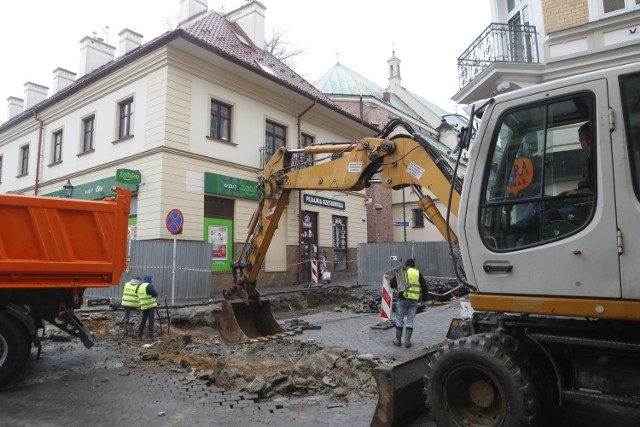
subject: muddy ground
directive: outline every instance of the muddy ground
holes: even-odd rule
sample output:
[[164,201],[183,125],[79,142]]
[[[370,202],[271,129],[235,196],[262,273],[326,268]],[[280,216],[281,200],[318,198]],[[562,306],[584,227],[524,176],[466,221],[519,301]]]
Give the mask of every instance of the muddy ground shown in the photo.
[[[124,326],[120,324],[124,311],[116,309],[95,311],[81,314],[82,319],[97,341],[105,341],[137,349],[145,369],[179,371],[202,382],[228,390],[255,393],[262,399],[275,399],[281,397],[298,397],[321,395],[346,403],[377,398],[377,388],[370,370],[381,364],[390,362],[368,354],[360,354],[354,349],[342,347],[324,347],[315,342],[306,340],[302,336],[250,344],[227,344],[220,338],[216,323],[220,308],[218,304],[170,308],[171,325],[168,336],[164,307],[161,312],[163,334],[156,319],[156,339],[141,341],[124,336]],[[297,293],[269,296],[274,317],[292,330],[315,326],[298,322],[300,317],[311,314],[343,312],[366,313],[377,311],[376,292],[366,288],[356,286],[351,288],[341,287],[330,287]]]

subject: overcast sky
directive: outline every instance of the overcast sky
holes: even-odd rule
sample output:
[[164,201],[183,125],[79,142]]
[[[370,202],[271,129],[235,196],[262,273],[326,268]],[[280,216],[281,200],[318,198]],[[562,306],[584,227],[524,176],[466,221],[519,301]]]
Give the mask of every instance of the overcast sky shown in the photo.
[[[291,50],[300,49],[304,52],[295,58],[294,70],[312,83],[332,67],[338,61],[383,88],[388,86],[388,60],[395,48],[395,54],[401,61],[402,86],[453,113],[456,105],[449,99],[458,91],[457,58],[490,23],[490,0],[399,0],[374,2],[370,0],[260,0],[266,7],[266,35],[268,39],[273,29],[285,31]],[[0,98],[4,104],[0,110],[0,123],[7,119],[7,97],[24,98],[24,82],[31,82],[52,88],[54,69],[59,67],[78,73],[80,54],[80,39],[95,33],[118,49],[120,30],[127,28],[143,35],[143,44],[167,31],[178,20],[180,0],[21,0],[3,3],[0,21],[0,45],[4,64],[0,80]],[[208,0],[209,10],[229,12],[244,4],[244,0]]]

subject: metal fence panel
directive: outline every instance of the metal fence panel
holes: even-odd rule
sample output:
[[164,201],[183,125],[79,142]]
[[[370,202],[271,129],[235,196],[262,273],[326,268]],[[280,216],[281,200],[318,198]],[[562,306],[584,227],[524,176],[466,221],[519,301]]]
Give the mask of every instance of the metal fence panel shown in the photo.
[[407,258],[415,258],[416,266],[424,276],[450,278],[456,277],[453,263],[449,254],[449,246],[447,242],[441,241],[428,241],[426,242],[402,242],[380,243],[367,243],[358,245],[358,283],[363,284],[376,285],[381,284],[383,275],[388,271],[399,265],[403,265]]
[[136,276],[153,275],[153,287],[158,291],[160,298],[167,294],[169,301],[178,300],[207,299],[211,298],[211,263],[212,245],[207,243],[176,241],[176,262],[175,285],[173,281],[173,241],[163,240],[159,241],[130,241],[130,254],[129,269],[122,274],[119,286],[113,286],[106,288],[89,288],[85,293],[85,297],[111,298],[115,301],[120,301],[122,296],[122,285]]

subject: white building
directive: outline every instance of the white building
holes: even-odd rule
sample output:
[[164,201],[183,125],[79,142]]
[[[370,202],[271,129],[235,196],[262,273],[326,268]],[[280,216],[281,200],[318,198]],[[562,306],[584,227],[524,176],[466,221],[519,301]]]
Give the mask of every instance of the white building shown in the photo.
[[640,60],[640,1],[631,0],[490,0],[492,22],[470,45],[460,56],[458,60],[460,91],[451,98],[458,103],[469,104],[477,100],[489,98],[495,94],[529,86],[558,78]]
[[[246,238],[246,228],[257,205],[255,185],[264,160],[277,146],[298,147],[302,138],[305,142],[350,141],[376,133],[374,128],[345,111],[284,64],[263,50],[265,6],[255,0],[223,16],[208,10],[206,0],[180,0],[180,26],[143,45],[141,35],[127,29],[121,30],[118,50],[99,39],[88,37],[81,39],[81,65],[77,73],[59,68],[55,70],[52,95],[47,98],[47,87],[27,82],[23,98],[9,97],[9,119],[0,126],[0,191],[61,197],[64,183],[74,185],[72,198],[97,199],[109,194],[110,186],[117,183],[132,190],[134,195],[130,224],[134,237],[145,240],[171,238],[166,222],[168,213],[176,208],[184,215],[184,225],[180,240],[214,242],[212,265],[214,291],[230,286],[229,267]],[[355,274],[356,246],[366,240],[364,193],[343,193],[335,210],[304,203],[301,193],[293,193],[264,264],[260,285],[298,284],[303,271],[300,257],[305,247],[310,258],[318,248],[328,249],[334,275]],[[341,221],[347,240],[337,243],[332,240],[336,219]],[[311,233],[303,241],[298,222],[312,216]],[[313,194],[318,197],[335,198],[335,193]]]

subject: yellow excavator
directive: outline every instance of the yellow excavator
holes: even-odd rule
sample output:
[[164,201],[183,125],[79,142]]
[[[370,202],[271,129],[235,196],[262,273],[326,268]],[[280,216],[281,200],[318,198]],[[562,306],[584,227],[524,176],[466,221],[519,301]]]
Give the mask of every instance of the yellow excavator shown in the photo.
[[[274,319],[267,302],[260,300],[255,281],[291,190],[361,190],[373,184],[398,189],[411,186],[420,196],[421,208],[449,243],[461,285],[469,288],[473,316],[453,320],[441,345],[419,351],[396,365],[374,370],[380,396],[371,426],[402,425],[427,408],[439,426],[550,426],[551,409],[588,401],[591,409],[617,407],[629,412],[629,424],[621,414],[616,425],[633,425],[640,417],[640,227],[640,62],[549,82],[497,96],[473,106],[468,127],[461,130],[458,154],[473,142],[463,183],[454,167],[410,126],[394,119],[377,136],[346,144],[324,144],[297,150],[281,148],[264,168],[259,184],[261,195],[240,260],[233,264],[235,286],[224,293],[229,300],[238,297],[240,302],[225,301],[220,322],[221,336],[231,343],[281,337],[285,332]],[[332,154],[332,158],[308,165],[297,162],[294,156]],[[448,207],[443,216],[431,198],[431,194]]]

